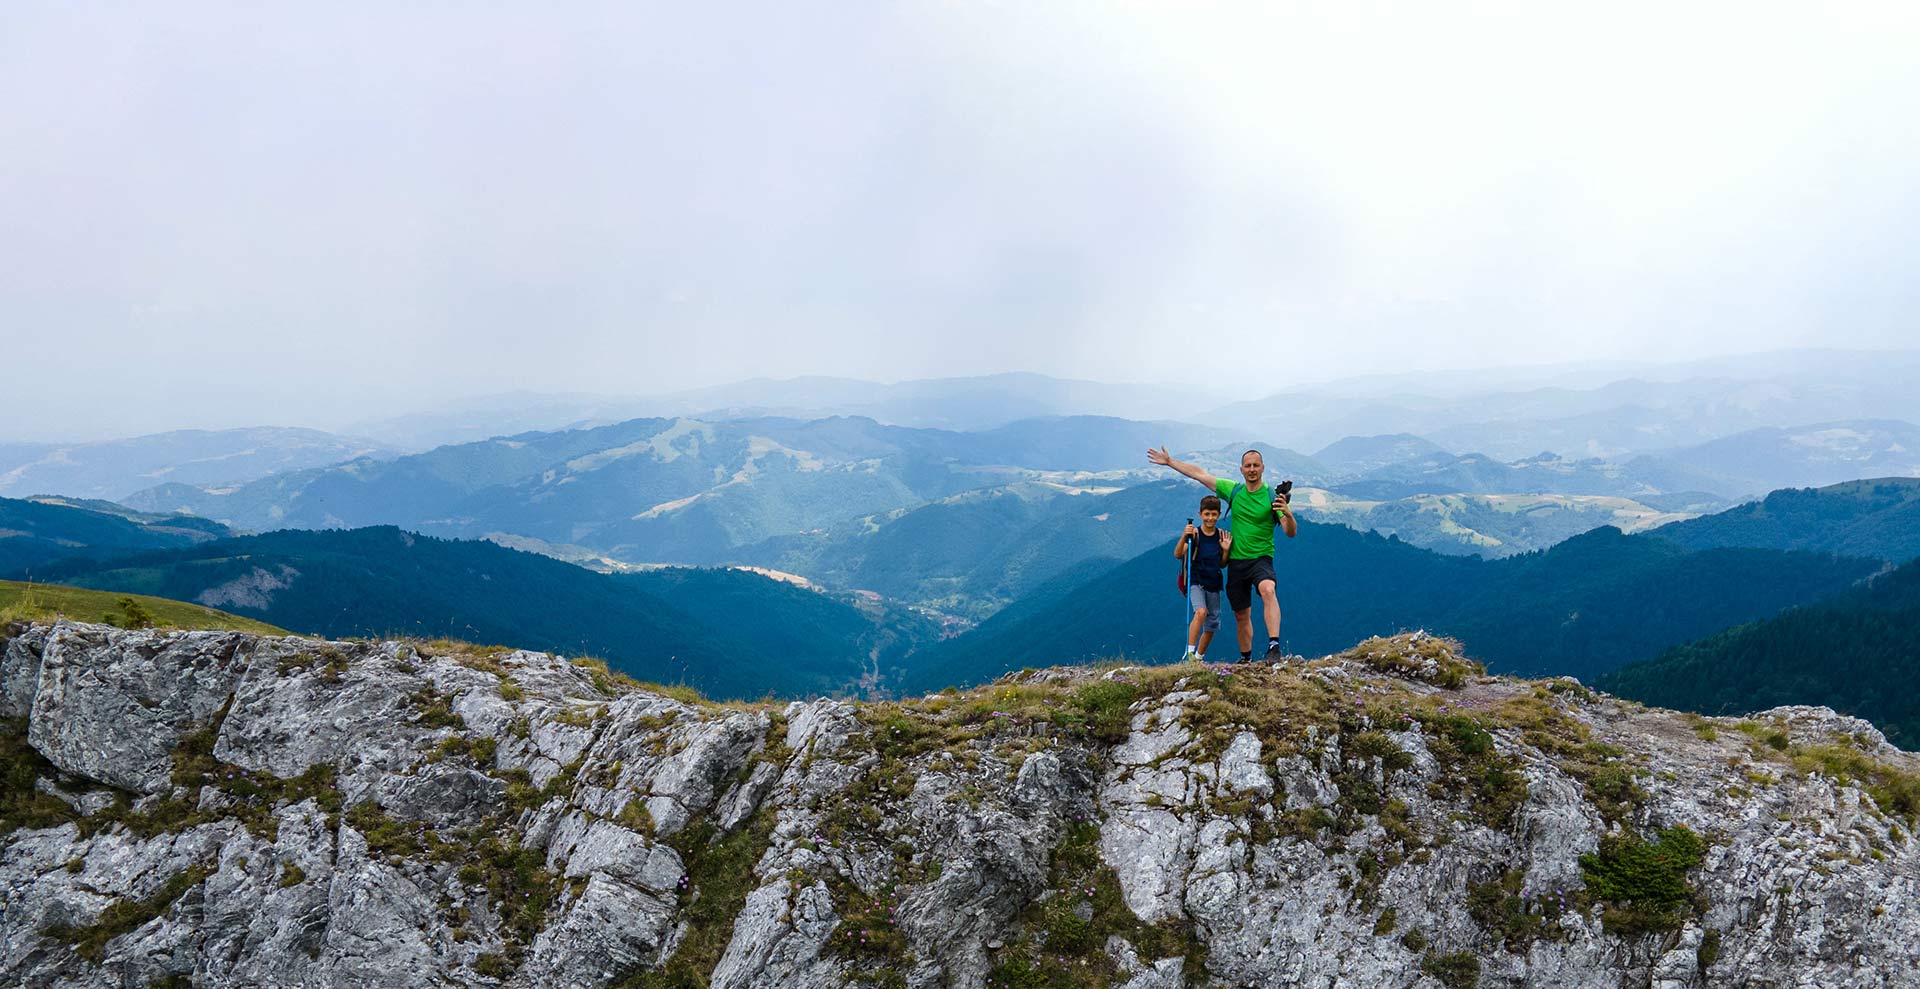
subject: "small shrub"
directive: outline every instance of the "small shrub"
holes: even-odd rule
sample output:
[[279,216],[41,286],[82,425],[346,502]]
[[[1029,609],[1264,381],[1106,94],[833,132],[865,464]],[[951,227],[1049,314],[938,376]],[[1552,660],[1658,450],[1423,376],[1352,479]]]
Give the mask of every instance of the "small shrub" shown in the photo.
[[1459,951],[1443,955],[1427,955],[1421,961],[1421,971],[1435,978],[1449,989],[1475,989],[1478,984],[1481,965],[1477,956],[1468,951]]
[[1598,852],[1582,855],[1579,861],[1591,899],[1606,903],[1602,919],[1608,931],[1625,936],[1676,929],[1693,905],[1694,892],[1688,880],[1688,873],[1703,861],[1707,842],[1684,825],[1663,829],[1652,843],[1630,832],[1603,836]]
[[1705,973],[1717,962],[1721,949],[1721,931],[1716,928],[1709,928],[1704,932],[1701,942],[1696,950],[1696,961],[1701,972]]
[[446,728],[465,729],[464,719],[451,709],[450,699],[430,688],[415,693],[409,697],[409,703],[417,710],[419,722],[427,728]]
[[1586,775],[1584,779],[1587,797],[1607,820],[1623,820],[1631,809],[1646,799],[1646,792],[1635,783],[1635,774],[1630,767],[1618,764],[1608,764]]
[[363,836],[370,852],[389,858],[405,858],[420,855],[425,849],[421,837],[412,826],[388,816],[383,809],[371,801],[364,801],[347,810],[345,821]]
[[1368,730],[1353,735],[1346,742],[1344,750],[1348,755],[1367,760],[1380,759],[1387,770],[1394,771],[1405,769],[1412,765],[1413,757],[1402,749],[1384,733],[1376,730]]
[[128,629],[142,629],[155,627],[157,623],[156,617],[138,601],[130,596],[122,596],[116,603],[116,611],[109,613],[102,618],[105,623]]

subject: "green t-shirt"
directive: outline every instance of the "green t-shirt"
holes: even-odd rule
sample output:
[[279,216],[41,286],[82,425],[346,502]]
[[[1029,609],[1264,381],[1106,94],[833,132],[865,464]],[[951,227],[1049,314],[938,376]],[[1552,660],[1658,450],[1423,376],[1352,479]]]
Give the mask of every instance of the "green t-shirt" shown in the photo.
[[[1271,556],[1274,551],[1274,532],[1278,517],[1272,510],[1273,495],[1270,488],[1263,483],[1259,488],[1247,488],[1244,483],[1225,479],[1216,479],[1215,492],[1225,503],[1231,494],[1231,530],[1234,536],[1228,559],[1249,559]],[[1239,492],[1232,491],[1238,485]]]

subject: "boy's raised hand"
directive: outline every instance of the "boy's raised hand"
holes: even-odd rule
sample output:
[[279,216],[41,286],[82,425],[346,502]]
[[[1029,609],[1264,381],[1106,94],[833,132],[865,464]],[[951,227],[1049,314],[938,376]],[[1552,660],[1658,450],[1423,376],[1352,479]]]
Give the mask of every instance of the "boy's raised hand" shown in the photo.
[[1220,530],[1220,545],[1223,556],[1230,549],[1233,537],[1230,530]]

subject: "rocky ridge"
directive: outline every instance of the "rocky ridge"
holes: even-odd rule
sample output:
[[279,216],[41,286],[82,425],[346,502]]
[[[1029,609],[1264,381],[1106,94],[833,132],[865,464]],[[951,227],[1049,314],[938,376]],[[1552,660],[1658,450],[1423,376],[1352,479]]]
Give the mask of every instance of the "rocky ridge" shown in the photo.
[[1743,719],[1703,719],[1617,701],[1570,682],[1487,678],[1448,641],[1408,634],[1293,667],[1073,668],[1015,674],[987,687],[897,703],[710,704],[683,692],[636,685],[588,661],[443,643],[322,641],[227,632],[132,630],[63,622],[1,631],[0,984],[34,987],[343,986],[1162,987],[1912,986],[1920,969],[1920,758],[1893,748],[1869,724],[1815,708],[1784,708]]

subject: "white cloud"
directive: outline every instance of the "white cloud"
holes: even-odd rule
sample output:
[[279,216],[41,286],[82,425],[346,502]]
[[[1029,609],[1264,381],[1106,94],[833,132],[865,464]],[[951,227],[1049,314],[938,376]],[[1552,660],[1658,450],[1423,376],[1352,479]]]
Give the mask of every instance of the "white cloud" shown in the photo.
[[172,5],[143,12],[15,4],[0,18],[0,220],[0,330],[15,361],[70,370],[20,382],[22,430],[93,421],[103,430],[150,422],[156,403],[182,423],[357,420],[450,395],[514,387],[644,391],[767,374],[830,373],[891,379],[1019,368],[1110,379],[1198,379],[1197,347],[1230,347],[1249,396],[1295,380],[1366,371],[1591,358],[1678,357],[1796,345],[1909,345],[1920,271],[1916,253],[1920,12],[1910,5],[971,3],[897,4],[254,8]]

